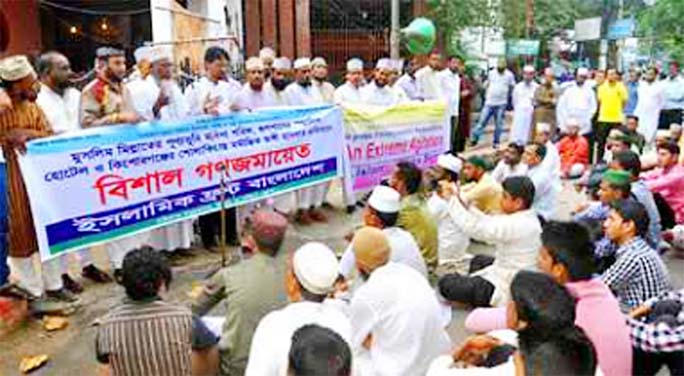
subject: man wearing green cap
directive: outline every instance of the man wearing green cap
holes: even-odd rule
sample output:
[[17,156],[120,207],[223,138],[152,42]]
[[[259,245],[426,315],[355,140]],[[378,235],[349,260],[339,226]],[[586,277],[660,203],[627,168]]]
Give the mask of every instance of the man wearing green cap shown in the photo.
[[502,194],[502,190],[501,185],[487,172],[488,163],[482,156],[473,156],[468,159],[464,165],[463,174],[468,183],[461,187],[462,198],[469,204],[473,204],[481,211],[487,214],[499,213],[501,209],[500,205]]

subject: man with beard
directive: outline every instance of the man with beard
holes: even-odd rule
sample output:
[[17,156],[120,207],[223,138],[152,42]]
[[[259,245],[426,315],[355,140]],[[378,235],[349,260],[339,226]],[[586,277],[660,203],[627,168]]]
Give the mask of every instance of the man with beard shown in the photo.
[[[25,152],[26,142],[52,134],[48,121],[40,107],[35,103],[40,86],[32,67],[25,56],[11,56],[0,61],[0,78],[3,84],[3,88],[11,100],[13,106],[0,114],[0,140],[7,165],[7,179],[9,256],[8,260],[12,271],[18,278],[18,285],[28,293],[28,297],[32,302],[32,309],[39,309],[40,303],[45,302],[45,297],[57,300],[61,306],[55,308],[66,309],[70,306],[64,303],[77,301],[76,297],[64,288],[59,273],[52,273],[47,269],[58,270],[58,268],[46,268],[41,280],[41,273],[35,269],[32,257],[39,249],[27,192],[19,167],[17,151],[21,153]],[[59,259],[50,262],[59,264]]]
[[492,173],[492,177],[500,184],[509,177],[514,176],[525,176],[527,173],[527,165],[521,162],[522,155],[525,147],[512,141],[504,151],[502,159],[498,163]]
[[[82,127],[86,128],[113,125],[123,123],[134,123],[141,120],[133,107],[129,91],[122,82],[126,72],[126,61],[123,51],[112,48],[98,50],[101,55],[97,57],[105,62],[105,68],[98,72],[97,78],[84,87],[81,97],[79,118]],[[107,243],[106,247],[114,272],[115,279],[119,280],[121,273],[121,268],[124,257],[129,250],[139,248],[147,243],[149,232],[133,235]]]
[[239,92],[235,96],[232,102],[231,108],[236,111],[253,110],[265,107],[272,107],[276,105],[275,99],[272,95],[272,91],[264,90],[264,77],[265,67],[261,60],[255,57],[251,57],[246,61],[245,65],[247,82]]
[[534,80],[535,76],[535,71],[534,67],[530,65],[526,65],[523,69],[523,80],[514,87],[512,98],[514,112],[513,113],[513,123],[511,129],[511,140],[519,144],[523,145],[529,142],[534,112],[534,101],[535,95],[538,85]]
[[487,162],[481,156],[472,156],[466,160],[463,170],[463,174],[467,183],[462,186],[460,190],[461,198],[468,204],[474,205],[481,211],[487,214],[500,213],[502,192],[501,186],[491,175],[486,172]]
[[652,146],[654,142],[659,120],[661,110],[664,104],[664,97],[661,83],[656,82],[657,74],[657,68],[651,67],[645,72],[644,79],[639,84],[637,91],[638,101],[634,110],[633,115],[637,117],[639,125],[637,131],[644,136],[646,145]]
[[457,150],[463,136],[459,133],[458,124],[460,92],[459,57],[452,55],[447,58],[447,68],[438,73],[437,76],[440,83],[440,90],[441,98],[446,101],[447,105],[446,111],[450,118],[451,132],[451,150]]
[[422,100],[423,98],[419,90],[416,76],[416,72],[420,69],[420,65],[418,59],[414,55],[409,61],[405,70],[405,73],[396,81],[396,86],[401,88],[407,95],[408,99],[413,100]]
[[264,76],[266,79],[270,78],[273,69],[273,65],[275,61],[275,52],[272,48],[268,47],[263,47],[259,52],[259,58],[263,64],[264,70]]
[[338,104],[345,103],[361,103],[361,89],[364,85],[363,66],[363,61],[357,58],[351,58],[346,65],[346,82],[335,90],[334,97],[334,102]]
[[[74,132],[80,129],[78,114],[81,93],[71,86],[72,72],[69,60],[63,55],[57,52],[48,52],[40,56],[36,64],[41,83],[41,89],[36,102],[46,116],[49,125],[53,132],[58,133]],[[79,293],[84,289],[81,285],[70,277],[68,273],[68,259],[73,255],[82,266],[82,276],[98,283],[103,283],[111,281],[110,276],[94,266],[89,247],[77,252],[60,257],[61,263],[61,278],[65,288],[75,293]],[[47,262],[42,265],[44,270],[57,266],[54,262]],[[59,269],[50,272],[58,273]]]
[[506,59],[499,59],[496,69],[490,71],[485,85],[486,89],[486,97],[484,106],[481,112],[479,121],[473,133],[471,141],[471,146],[476,146],[492,116],[495,116],[495,129],[493,143],[494,149],[498,148],[501,133],[503,129],[504,117],[508,100],[508,96],[515,84],[515,79],[513,75],[507,68]]
[[437,75],[442,69],[441,64],[442,54],[436,50],[429,55],[428,65],[418,70],[415,74],[419,93],[423,99],[433,100],[441,97],[441,87],[439,79]]
[[562,133],[567,133],[568,129],[566,127],[573,119],[579,122],[580,129],[579,134],[585,137],[591,142],[592,136],[592,118],[596,112],[597,108],[596,96],[594,91],[587,81],[589,73],[587,68],[578,68],[575,81],[569,84],[565,89],[559,99],[557,106],[557,122]]
[[389,86],[389,80],[392,68],[390,59],[382,58],[377,61],[373,82],[366,85],[360,90],[361,97],[361,101],[366,104],[381,106],[393,106],[399,103],[400,99],[396,90]]
[[335,87],[331,83],[327,81],[328,73],[328,67],[327,63],[323,57],[317,57],[312,60],[312,82],[313,86],[317,87],[321,93],[325,102],[332,103],[334,102],[334,98]]
[[[285,94],[288,106],[301,106],[323,104],[324,100],[319,90],[311,84],[311,63],[309,58],[299,58],[294,62],[295,82],[291,83],[285,90]],[[311,187],[303,188],[297,191],[297,201],[298,209],[296,215],[296,220],[299,224],[306,225],[312,224],[314,221],[321,222],[327,222],[327,218],[319,209],[323,202],[328,189],[328,183],[326,182]]]

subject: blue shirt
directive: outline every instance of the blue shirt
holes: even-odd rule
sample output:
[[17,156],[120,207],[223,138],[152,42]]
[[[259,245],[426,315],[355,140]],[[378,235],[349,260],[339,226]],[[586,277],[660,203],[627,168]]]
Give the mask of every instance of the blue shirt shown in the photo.
[[645,207],[649,218],[649,229],[647,239],[645,239],[651,247],[657,250],[661,239],[660,235],[661,221],[658,209],[653,198],[653,195],[643,180],[637,180],[631,184],[631,193],[635,199]]
[[628,100],[625,106],[624,111],[626,115],[632,115],[636,107],[638,100],[638,94],[637,90],[639,85],[639,82],[628,81],[626,85],[628,92]]

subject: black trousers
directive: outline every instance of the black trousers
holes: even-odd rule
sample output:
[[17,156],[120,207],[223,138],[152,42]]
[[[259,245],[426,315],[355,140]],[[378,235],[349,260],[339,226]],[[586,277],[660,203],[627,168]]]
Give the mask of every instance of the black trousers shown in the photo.
[[660,114],[659,119],[658,129],[669,129],[671,123],[682,124],[682,110],[661,110]]
[[595,141],[597,146],[596,157],[595,161],[598,162],[602,160],[604,155],[605,147],[607,142],[607,138],[611,130],[620,126],[622,124],[620,123],[598,122],[596,128],[594,132],[595,136]]
[[[438,282],[438,287],[441,295],[448,300],[471,305],[475,307],[486,307],[490,306],[491,298],[494,292],[495,286],[485,279],[478,276],[464,276],[456,273],[443,276]],[[494,263],[494,258],[489,256],[477,255],[472,259],[469,272],[472,273]]]
[[672,376],[680,376],[684,375],[684,351],[653,353],[645,352],[639,349],[633,348],[633,375],[646,376],[656,375],[663,366],[667,366]]
[[468,136],[467,134],[464,134],[464,130],[460,127],[459,121],[459,117],[450,116],[451,134],[451,152],[454,154],[463,152],[465,149],[466,140]]
[[[208,248],[218,246],[218,242],[220,238],[221,230],[221,220],[220,211],[200,216],[199,221],[200,234],[204,248]],[[225,225],[226,237],[227,244],[236,243],[238,239],[237,232],[236,208],[226,209],[226,223]]]

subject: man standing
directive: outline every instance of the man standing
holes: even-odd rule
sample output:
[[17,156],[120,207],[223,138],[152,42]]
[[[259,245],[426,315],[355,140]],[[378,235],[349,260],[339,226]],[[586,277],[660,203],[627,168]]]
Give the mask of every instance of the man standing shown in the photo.
[[500,137],[503,130],[504,117],[508,99],[508,95],[515,85],[515,79],[513,74],[506,67],[506,60],[502,58],[498,61],[496,69],[490,71],[485,85],[486,89],[486,97],[484,106],[481,112],[479,121],[473,133],[471,141],[471,146],[477,145],[491,117],[495,116],[495,128],[493,144],[494,148],[498,148],[500,141]]
[[361,89],[364,84],[363,67],[363,61],[357,58],[353,58],[346,62],[346,79],[345,83],[336,89],[334,95],[334,100],[336,104],[349,103],[353,104],[356,103],[361,103]]
[[258,210],[252,216],[251,228],[247,229],[244,241],[253,248],[253,257],[234,265],[221,269],[211,277],[198,299],[193,304],[193,312],[200,316],[205,314],[221,301],[225,301],[226,309],[226,316],[219,345],[221,357],[221,374],[230,375],[243,375],[246,367],[253,334],[260,320],[269,312],[283,307],[287,303],[286,290],[284,285],[287,260],[287,253],[282,246],[287,227],[287,220],[282,216],[272,211]]
[[429,56],[428,65],[418,70],[415,75],[419,94],[423,99],[430,100],[440,99],[442,96],[441,84],[437,75],[442,70],[442,61],[441,63],[442,56],[440,52],[434,49]]
[[529,140],[531,133],[531,129],[534,111],[534,101],[535,95],[538,85],[534,80],[535,74],[535,68],[527,64],[523,69],[523,80],[516,85],[513,91],[512,98],[513,107],[514,111],[513,116],[513,123],[510,138],[511,141],[524,146]]
[[543,82],[539,85],[534,94],[534,101],[535,105],[534,116],[534,123],[548,123],[551,127],[551,136],[555,135],[557,129],[556,124],[556,107],[558,100],[558,86],[556,82],[555,77],[551,68],[545,68],[544,73]]
[[287,104],[285,94],[285,89],[291,82],[292,67],[291,62],[287,57],[280,57],[275,59],[273,63],[271,76],[264,85],[264,90],[269,91],[274,99],[276,106],[286,106]]
[[263,64],[264,70],[264,75],[266,79],[270,78],[275,60],[276,55],[274,50],[270,47],[263,47],[259,52],[259,58]]
[[526,164],[521,162],[522,155],[524,151],[524,146],[513,142],[508,145],[508,146],[503,152],[503,156],[491,174],[495,181],[500,184],[509,177],[514,176],[526,176],[528,168]]
[[472,120],[472,100],[476,93],[476,91],[471,79],[467,75],[463,62],[461,61],[459,65],[460,79],[459,121],[458,128],[459,137],[456,149],[451,151],[458,153],[465,151],[466,140],[470,135]]
[[639,83],[638,90],[638,101],[634,109],[633,114],[638,118],[639,124],[637,131],[644,137],[646,146],[653,146],[660,116],[660,113],[665,101],[663,94],[662,85],[656,81],[657,75],[657,68],[651,66],[646,72],[644,76],[644,80]]
[[598,87],[598,92],[597,97],[600,105],[596,132],[596,139],[598,148],[596,160],[602,160],[605,149],[606,141],[611,129],[616,128],[621,126],[624,120],[624,106],[628,99],[628,94],[624,85],[619,80],[619,75],[615,69],[609,69],[607,72],[607,80]]
[[546,166],[542,163],[546,156],[547,152],[546,146],[540,143],[532,143],[527,145],[523,154],[523,161],[527,164],[529,169],[527,176],[533,181],[535,188],[535,195],[532,207],[535,211],[547,221],[554,218],[556,206],[556,201],[558,194],[561,190],[560,182],[558,174],[548,166]]
[[[34,70],[26,57],[17,55],[0,60],[0,78],[4,89],[11,101],[11,107],[0,114],[0,140],[6,162],[7,174],[8,234],[8,259],[11,270],[19,277],[18,285],[29,293],[28,298],[38,304],[31,308],[38,309],[44,297],[56,299],[62,303],[77,301],[76,297],[64,288],[59,271],[59,259],[49,261],[54,267],[44,268],[42,275],[34,267],[33,256],[39,249],[32,214],[26,189],[19,167],[17,152],[24,152],[26,142],[52,134],[48,121],[40,107],[35,103],[39,86]],[[67,304],[60,308],[69,308]]]
[[681,77],[679,65],[675,60],[669,64],[669,73],[667,78],[662,81],[664,98],[664,103],[659,121],[658,129],[667,129],[673,123],[682,124],[682,111],[684,111],[684,78]]
[[345,340],[348,345],[351,341],[351,323],[340,307],[335,306],[336,301],[326,299],[334,289],[334,285],[338,275],[338,262],[335,253],[323,243],[310,242],[297,249],[289,263],[285,282],[290,303],[286,307],[269,313],[260,321],[254,333],[245,376],[262,376],[267,375],[288,376],[288,359],[293,335],[298,329],[307,325],[314,324],[331,329]]
[[380,58],[377,62],[373,81],[364,86],[360,91],[361,97],[361,101],[365,104],[390,107],[397,104],[401,101],[396,91],[389,85],[389,79],[392,67],[391,66],[391,60],[386,58]]
[[628,100],[625,106],[625,115],[633,115],[636,108],[639,98],[644,98],[639,95],[638,91],[640,84],[641,73],[638,67],[630,67],[628,73],[629,75],[626,87],[628,91]]
[[[41,82],[41,89],[38,95],[36,102],[43,112],[52,131],[58,134],[76,131],[80,129],[78,115],[80,100],[80,92],[71,86],[71,79],[72,73],[69,61],[64,55],[56,52],[49,52],[40,56],[37,62],[37,67]],[[82,266],[82,276],[98,283],[103,283],[111,281],[110,277],[94,265],[90,253],[90,249],[86,248],[74,253],[74,254]],[[62,280],[65,288],[73,292],[82,292],[82,286],[71,278],[68,273],[68,255],[60,257],[61,263]],[[49,266],[52,262],[43,264],[44,269]]]
[[[311,84],[311,63],[309,58],[299,58],[294,62],[295,82],[291,83],[285,90],[285,94],[288,105],[295,106],[303,106],[321,104],[325,102],[319,90]],[[327,217],[319,210],[327,193],[329,183],[325,182],[311,187],[303,188],[297,191],[297,201],[298,209],[295,218],[297,222],[302,225],[307,225],[311,224],[315,221],[320,222],[327,222]]]
[[580,127],[579,134],[591,139],[592,127],[592,118],[596,112],[597,108],[596,95],[590,85],[586,82],[588,75],[588,70],[585,68],[578,68],[575,81],[570,84],[563,92],[559,99],[557,107],[557,121],[561,132],[567,132],[566,126],[572,118],[578,121]]
[[159,98],[158,96],[160,92],[151,75],[151,56],[153,52],[153,47],[144,46],[137,49],[134,54],[136,61],[136,67],[134,71],[124,82],[131,96],[131,102],[139,116],[148,121],[154,120],[155,116],[151,109],[156,106],[160,106],[157,102]]
[[327,81],[328,73],[328,67],[327,63],[324,58],[320,57],[316,57],[311,61],[312,69],[312,83],[314,87],[318,88],[322,95],[325,102],[330,103],[334,102],[334,98],[335,87],[331,83]]
[[[98,73],[97,77],[84,88],[81,96],[80,111],[79,115],[81,126],[85,128],[107,126],[123,123],[134,123],[141,120],[140,116],[135,112],[130,93],[123,82],[126,71],[126,61],[123,51],[111,48],[97,50],[102,54],[97,57],[105,63],[105,67]],[[115,279],[120,279],[122,261],[127,252],[140,247],[147,243],[149,232],[134,235],[107,243],[106,247],[114,273]]]
[[365,227],[357,231],[352,241],[356,262],[356,267],[365,282],[354,294],[351,301],[350,311],[352,332],[352,350],[356,355],[355,359],[362,374],[389,376],[409,376],[425,374],[431,361],[438,355],[449,352],[450,341],[440,314],[441,308],[433,290],[423,276],[408,266],[390,261],[390,246],[383,232],[378,229]]
[[396,81],[396,86],[402,89],[406,94],[409,100],[420,100],[424,99],[419,91],[416,73],[420,68],[419,62],[417,57],[413,56],[408,62],[405,68],[405,73]]
[[534,141],[535,142],[542,144],[546,147],[546,155],[542,162],[543,166],[554,174],[560,176],[560,157],[559,152],[556,146],[551,140],[553,131],[551,125],[547,123],[537,123]]
[[451,150],[456,150],[461,142],[460,138],[461,136],[458,127],[460,92],[460,80],[459,71],[460,61],[457,56],[453,55],[448,57],[447,62],[447,68],[437,74],[438,81],[440,82],[440,90],[441,98],[446,101],[447,106],[446,111],[450,118],[451,132]]
[[264,66],[261,60],[255,57],[251,57],[245,62],[245,66],[247,83],[243,85],[242,89],[234,95],[231,107],[234,111],[251,111],[259,108],[268,107],[272,107],[276,105],[276,99],[272,96],[273,92],[269,90],[265,90],[264,83]]

